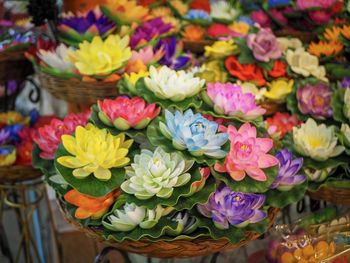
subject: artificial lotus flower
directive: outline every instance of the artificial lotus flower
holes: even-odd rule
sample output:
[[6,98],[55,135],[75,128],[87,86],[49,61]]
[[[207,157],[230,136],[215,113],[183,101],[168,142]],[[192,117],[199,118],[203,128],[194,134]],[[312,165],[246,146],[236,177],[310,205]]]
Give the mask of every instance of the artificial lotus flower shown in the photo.
[[87,124],[90,113],[81,113],[79,114],[71,114],[66,117],[63,121],[56,119],[52,119],[50,123],[44,126],[39,128],[33,139],[38,146],[41,151],[40,157],[46,160],[53,160],[56,152],[61,142],[61,136],[65,134],[72,134],[75,130],[77,126],[84,126]]
[[343,49],[343,45],[342,43],[338,41],[334,41],[330,42],[321,41],[317,43],[314,42],[310,43],[308,50],[309,53],[318,57],[327,56],[333,56],[339,54]]
[[161,37],[172,29],[172,25],[169,23],[165,23],[160,16],[156,18],[152,19],[145,22],[136,29],[131,36],[130,45],[132,49],[141,47],[141,46],[145,45],[154,40]]
[[188,150],[192,156],[200,156],[204,155],[213,158],[219,159],[225,157],[227,153],[221,148],[227,141],[228,137],[226,133],[217,133],[219,127],[217,123],[213,121],[210,121],[205,118],[199,113],[194,114],[192,110],[190,109],[181,114],[178,110],[173,114],[169,111],[165,109],[165,123],[161,122],[159,124],[161,132],[165,137],[172,141],[174,147],[179,150]]
[[[162,57],[164,54],[164,50],[160,49],[154,51],[152,47],[151,46],[147,46],[137,51],[133,50],[132,49],[132,53],[131,58],[130,58],[126,67],[126,71],[129,73],[134,72],[147,71],[147,65],[154,64],[158,62]],[[140,60],[143,63],[139,64]]]
[[338,82],[338,86],[340,86],[342,88],[346,89],[350,89],[350,77],[345,77],[339,84]]
[[28,125],[30,121],[30,117],[29,116],[25,116],[15,111],[10,111],[8,112],[0,113],[0,125],[4,124],[5,125],[13,125],[17,124]]
[[268,71],[268,75],[272,77],[272,78],[276,78],[285,77],[286,75],[286,64],[284,63],[280,60],[276,60],[275,62],[274,60],[274,65],[272,69],[273,70]]
[[350,89],[347,89],[345,90],[344,99],[343,112],[346,118],[350,120]]
[[232,226],[240,228],[246,227],[249,224],[258,223],[267,217],[267,215],[264,211],[260,210],[265,202],[265,196],[260,194],[244,193],[232,191],[229,187],[225,186],[218,189],[215,193],[211,195],[207,203],[203,205],[197,205],[198,211],[204,216],[212,219],[215,226],[219,229],[223,230],[228,229]]
[[278,37],[277,40],[278,45],[280,49],[284,53],[289,49],[296,49],[304,47],[300,39],[296,38]]
[[4,128],[5,132],[9,132],[8,142],[16,144],[20,142],[21,141],[20,132],[26,127],[22,124],[15,124],[13,125],[9,125],[5,127]]
[[350,126],[348,124],[344,123],[342,123],[341,127],[340,132],[343,137],[343,143],[342,141],[343,145],[347,148],[350,148]]
[[341,33],[341,28],[337,26],[333,26],[332,28],[326,28],[324,34],[324,38],[329,41],[332,42],[337,42],[339,41],[339,37]]
[[211,22],[211,19],[212,20],[210,16],[206,11],[197,9],[190,9],[185,16],[186,19],[190,21],[202,20],[206,21]]
[[288,113],[284,113],[278,112],[273,116],[271,117],[266,119],[266,123],[267,123],[269,127],[274,126],[276,127],[278,132],[280,133],[280,138],[284,137],[287,133],[292,131],[293,127],[297,126],[302,123],[301,122],[296,115],[291,115]]
[[129,60],[131,56],[131,51],[129,46],[128,48],[129,40],[128,36],[121,38],[117,35],[110,35],[107,39],[103,41],[99,36],[94,37],[91,43],[85,41],[79,45],[79,50],[69,52],[69,56],[71,61],[79,71],[81,74],[90,76],[93,75],[106,75],[110,74],[124,66],[125,63]]
[[29,45],[29,44],[34,42],[35,38],[33,32],[31,31],[21,32],[12,28],[10,28],[1,32],[0,37],[0,51],[3,51],[7,49],[7,48],[19,46],[21,49],[21,45]]
[[159,6],[157,7],[156,7],[152,9],[151,10],[151,15],[155,17],[161,17],[172,16],[173,14],[172,15],[172,10],[168,7],[163,6]]
[[113,191],[102,197],[94,197],[82,194],[75,189],[68,191],[64,196],[65,201],[77,207],[75,211],[75,218],[83,220],[88,218],[95,219],[99,219],[108,211],[109,207],[113,204],[120,193],[117,190]]
[[98,6],[96,8],[87,12],[83,14],[79,13],[75,15],[71,13],[67,14],[63,14],[63,16],[60,20],[57,28],[63,40],[71,41],[76,42],[81,42],[85,40],[90,41],[92,40],[94,36],[100,36],[104,38],[115,30],[116,27],[114,23],[108,19],[105,15],[104,16]]
[[175,70],[178,70],[184,67],[188,63],[190,59],[190,55],[189,54],[183,55],[179,55],[182,51],[182,47],[181,42],[177,43],[176,37],[174,35],[173,37],[165,39],[160,39],[155,47],[155,50],[159,50],[163,51],[164,49],[164,54],[162,58],[157,62],[161,65],[165,65]]
[[133,72],[130,73],[130,75],[126,73],[124,75],[124,79],[126,80],[128,87],[129,90],[134,91],[135,91],[135,87],[137,82],[140,78],[148,77],[150,72],[141,70],[137,73]]
[[60,43],[54,50],[38,50],[38,54],[37,55],[43,63],[54,69],[57,69],[61,71],[69,71],[67,72],[73,71],[75,67],[74,66],[69,60],[69,53],[75,50],[71,47],[68,47],[64,44]]
[[214,19],[222,19],[231,21],[235,19],[239,14],[239,11],[233,8],[228,2],[224,1],[217,1],[212,3],[211,5],[211,9],[210,16]]
[[316,182],[322,182],[331,174],[333,169],[330,167],[329,167],[322,169],[315,169],[307,167],[303,168],[304,172],[307,177],[309,181]]
[[198,228],[198,222],[195,216],[190,215],[187,211],[179,211],[175,213],[168,219],[175,222],[177,222],[177,226],[175,230],[171,229],[167,229],[166,232],[167,235],[175,236],[179,236],[181,234],[188,235],[190,234]]
[[319,65],[319,61],[317,57],[305,51],[306,50],[302,48],[298,48],[295,50],[290,50],[292,49],[287,50],[286,55],[286,59],[293,72],[303,75],[305,77],[313,76],[323,81],[328,82],[328,80],[326,77],[326,71],[324,67]]
[[211,5],[209,0],[192,0],[190,4],[190,8],[196,10],[202,10],[208,13],[210,13],[211,9]]
[[126,203],[121,209],[117,209],[110,215],[107,218],[109,222],[107,224],[109,229],[113,229],[115,231],[127,232],[139,227],[143,229],[148,229],[152,228],[157,224],[161,217],[168,215],[174,209],[170,207],[164,208],[159,205],[154,209],[149,209],[135,205],[134,203]]
[[4,145],[6,146],[0,146],[0,167],[6,166],[10,166],[14,164],[16,160],[16,148],[13,146],[8,146]]
[[187,172],[189,171],[195,162],[191,160],[186,160],[178,152],[166,153],[161,147],[157,147],[154,152],[144,149],[141,150],[141,154],[135,156],[134,161],[130,167],[125,167],[127,180],[121,185],[121,189],[125,192],[129,194],[135,195],[135,197],[142,200],[146,200],[155,196],[159,198],[167,199],[172,195],[174,188],[186,185],[191,179],[191,174]]
[[221,63],[220,60],[212,60],[207,62],[202,66],[203,70],[202,72],[196,73],[196,77],[197,76],[205,80],[206,80],[207,83],[212,82],[218,82],[225,83],[227,79],[227,75],[226,71],[223,71],[221,67]]
[[181,34],[184,39],[185,40],[194,42],[203,40],[205,38],[205,34],[206,32],[204,28],[198,25],[195,25],[192,24],[185,26],[182,33]]
[[98,103],[99,110],[98,116],[102,122],[109,126],[113,126],[120,130],[127,130],[131,128],[138,129],[143,129],[158,115],[160,111],[160,107],[157,107],[156,104],[151,104],[147,105],[143,99],[139,97],[135,97],[131,98],[120,96],[113,100],[111,99],[99,100]]
[[332,117],[333,112],[331,104],[332,95],[332,91],[331,87],[327,84],[323,83],[317,83],[316,85],[308,84],[302,87],[299,87],[297,91],[297,97],[298,107],[301,113],[310,115],[315,118],[320,119],[324,119]]
[[251,82],[247,82],[237,81],[237,85],[241,86],[243,94],[244,93],[249,93],[254,95],[256,101],[259,101],[263,99],[264,95],[266,92],[266,88],[258,88],[255,84]]
[[24,54],[26,58],[34,63],[39,63],[40,61],[39,57],[38,56],[38,52],[39,50],[52,51],[55,49],[56,45],[52,40],[40,38],[37,40],[35,45],[31,45],[28,49]]
[[[341,35],[347,39],[350,40],[350,25],[344,25],[341,30]],[[350,4],[349,5],[350,7]]]
[[281,102],[283,102],[286,98],[288,94],[292,91],[294,83],[294,79],[290,79],[290,80],[281,78],[276,80],[275,80],[270,83],[266,83],[269,88],[269,90],[265,93],[264,94],[265,97],[272,101]]
[[303,158],[299,158],[293,159],[292,153],[286,148],[281,149],[283,150],[278,151],[275,155],[279,162],[279,171],[277,176],[271,186],[271,189],[277,189],[281,191],[289,191],[294,187],[303,183],[307,178],[303,175],[298,174],[303,165]]
[[205,56],[210,58],[213,59],[221,59],[227,57],[227,56],[237,54],[239,51],[238,47],[234,42],[234,40],[223,41],[222,39],[222,41],[218,41],[214,42],[214,44],[210,46],[205,46]]
[[230,144],[231,142],[230,151],[225,160],[224,164],[216,163],[214,167],[216,171],[224,173],[227,172],[233,180],[240,181],[244,179],[246,175],[250,176],[253,179],[259,181],[266,181],[267,177],[265,173],[262,169],[272,167],[278,164],[278,159],[272,155],[267,153],[273,148],[273,140],[269,138],[257,138],[257,129],[248,122],[242,125],[238,130],[232,125],[228,126],[227,132],[229,136]]
[[25,140],[16,146],[17,148],[17,152],[16,165],[31,165],[32,163],[32,158],[33,142],[30,140]]
[[169,24],[171,25],[171,29],[168,32],[168,34],[175,34],[179,32],[181,28],[181,21],[173,16],[164,16],[166,17],[162,17],[162,19],[165,24]]
[[208,36],[215,39],[221,37],[229,36],[233,33],[232,32],[228,26],[223,24],[216,23],[212,23],[207,29],[207,32]]
[[202,97],[206,103],[213,107],[215,112],[219,114],[223,114],[248,120],[256,119],[258,117],[263,115],[267,111],[256,104],[255,96],[250,93],[244,93],[241,86],[235,84],[227,83],[225,84],[217,82],[215,83],[209,83],[207,87],[207,91],[202,93]]
[[325,161],[330,158],[335,157],[339,155],[345,150],[344,146],[338,146],[338,140],[334,130],[334,126],[328,127],[324,124],[317,125],[317,123],[311,117],[305,122],[307,123],[302,124],[300,128],[294,127],[293,130],[293,139],[295,148],[301,155],[309,157],[317,161]]
[[5,129],[1,129],[0,132],[0,145],[3,145],[4,144],[9,140],[10,136],[10,131]]
[[[175,102],[181,101],[187,98],[193,97],[199,93],[204,85],[205,81],[193,76],[193,73],[182,71],[184,70],[178,71],[173,70],[166,66],[162,66],[159,71],[155,67],[151,66],[149,72],[150,76],[145,78],[144,79],[147,88],[154,93],[155,96],[161,99],[168,99]],[[181,89],[178,88],[181,87]]]
[[139,23],[147,16],[149,12],[148,8],[141,5],[138,5],[136,0],[107,0],[103,8],[104,13],[111,19],[115,21],[118,21],[118,24],[131,24],[134,22]]
[[271,19],[266,13],[263,9],[259,9],[251,12],[250,16],[254,23],[258,23],[261,27],[267,28],[271,27],[272,20]]
[[240,34],[241,36],[245,36],[249,33],[250,25],[247,23],[243,21],[237,21],[235,22],[229,26],[229,29],[236,33]]
[[103,130],[99,129],[91,124],[87,124],[87,127],[78,126],[75,131],[75,137],[71,135],[62,135],[62,143],[64,148],[72,155],[62,156],[57,159],[57,162],[63,166],[73,169],[73,176],[79,179],[83,179],[87,177],[92,173],[98,180],[107,181],[112,177],[111,168],[120,168],[126,166],[130,160],[127,155],[134,140],[125,140],[125,134],[121,133],[115,137],[104,129]]
[[167,2],[181,15],[182,16],[183,16],[187,13],[189,8],[188,4],[187,4],[180,0],[171,0]]

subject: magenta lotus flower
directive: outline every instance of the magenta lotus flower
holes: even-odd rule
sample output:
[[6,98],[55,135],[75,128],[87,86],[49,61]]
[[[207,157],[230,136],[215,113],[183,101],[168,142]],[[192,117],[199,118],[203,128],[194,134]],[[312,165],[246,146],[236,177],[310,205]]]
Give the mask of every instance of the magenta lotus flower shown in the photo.
[[160,112],[160,108],[153,104],[146,105],[146,102],[142,98],[138,97],[129,98],[120,96],[113,100],[109,99],[106,99],[102,101],[98,101],[99,112],[98,115],[100,120],[105,124],[109,126],[113,126],[120,130],[127,130],[131,128],[138,129],[142,129],[146,127]]
[[63,121],[58,119],[52,119],[50,124],[44,126],[39,128],[37,133],[34,136],[34,140],[40,149],[41,150],[40,157],[47,160],[53,160],[56,152],[61,141],[61,136],[65,134],[71,135],[75,130],[76,126],[85,126],[87,123],[90,115],[89,111],[88,113],[72,114],[68,115]]
[[266,110],[256,104],[255,96],[250,93],[243,93],[241,86],[229,83],[224,84],[217,82],[215,83],[210,83],[209,82],[206,93],[205,90],[202,94],[204,101],[214,108],[214,111],[219,114],[225,114],[225,115],[238,117],[247,120],[251,120],[256,118],[264,114]]
[[337,0],[297,0],[296,3],[296,7],[301,10],[313,8],[322,8],[327,9],[331,7]]
[[247,37],[247,43],[248,47],[252,50],[253,54],[254,57],[259,61],[265,62],[269,62],[272,59],[277,59],[281,57],[282,53],[282,52],[278,45],[276,36],[273,33],[270,28],[262,28],[255,34],[249,34]]
[[332,91],[331,87],[328,84],[322,83],[315,84],[317,85],[308,84],[302,87],[297,90],[297,95],[298,107],[302,114],[308,114],[315,118],[319,119],[323,119],[331,117],[333,112],[331,107]]
[[256,128],[248,123],[244,123],[238,130],[234,126],[230,125],[227,130],[227,131],[231,145],[229,154],[227,156],[223,165],[219,163],[215,163],[215,170],[219,172],[226,172],[236,181],[240,181],[244,179],[246,175],[258,181],[266,181],[267,177],[265,173],[262,169],[272,167],[279,163],[278,159],[272,155],[267,153],[273,148],[273,140],[269,138],[257,138],[257,132]]
[[311,20],[317,24],[325,24],[329,22],[331,18],[331,13],[330,15],[329,11],[316,10],[316,11],[309,12],[309,16]]

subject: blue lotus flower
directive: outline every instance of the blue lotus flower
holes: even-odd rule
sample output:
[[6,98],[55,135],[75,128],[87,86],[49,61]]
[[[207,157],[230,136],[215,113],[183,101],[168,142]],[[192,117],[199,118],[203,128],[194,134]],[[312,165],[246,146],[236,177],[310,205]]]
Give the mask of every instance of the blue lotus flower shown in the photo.
[[190,9],[192,10],[189,10],[185,17],[186,18],[190,20],[204,20],[211,21],[211,17],[210,16],[206,11],[202,10]]
[[291,1],[289,0],[269,0],[268,3],[269,8],[277,7],[282,6],[289,5]]
[[215,121],[210,121],[205,118],[199,113],[195,114],[190,108],[184,114],[178,111],[174,114],[167,110],[165,112],[166,124],[160,121],[160,129],[163,135],[172,141],[174,147],[179,150],[187,150],[194,156],[200,156],[205,155],[209,157],[220,159],[225,157],[227,153],[220,148],[228,141],[228,135],[225,133],[217,133],[218,129],[218,125]]
[[22,124],[16,124],[14,125],[10,125],[5,127],[4,130],[10,134],[8,138],[8,142],[9,141],[13,143],[19,143],[21,139],[20,140],[19,133],[25,126]]

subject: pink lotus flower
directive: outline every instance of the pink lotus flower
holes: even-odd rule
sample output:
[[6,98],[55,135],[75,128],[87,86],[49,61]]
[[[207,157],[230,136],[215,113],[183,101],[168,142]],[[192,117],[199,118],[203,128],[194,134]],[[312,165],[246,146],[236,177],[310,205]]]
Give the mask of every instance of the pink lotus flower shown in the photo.
[[319,8],[327,9],[333,6],[333,4],[338,0],[297,0],[296,3],[297,10],[298,9],[302,10],[307,9],[320,7]]
[[[132,55],[126,67],[126,71],[130,73],[131,72],[136,72],[140,71],[139,65],[142,63],[145,66],[156,63],[157,62],[162,58],[164,54],[164,50],[160,49],[155,52],[153,50],[152,46],[148,46],[143,48],[138,51],[132,50]],[[147,67],[144,69],[147,70]]]
[[253,11],[251,14],[251,19],[255,22],[259,24],[260,26],[265,27],[270,27],[272,22],[268,15],[262,10],[257,10],[259,11]]
[[268,62],[272,59],[277,59],[281,57],[282,53],[282,52],[278,45],[276,36],[275,36],[271,30],[271,29],[266,28],[262,28],[255,34],[249,34],[247,37],[247,45],[252,51],[255,58],[260,61],[264,62]]
[[34,135],[34,140],[40,149],[41,150],[40,157],[47,160],[53,160],[58,147],[61,142],[61,136],[65,134],[72,134],[77,126],[85,126],[87,123],[90,116],[90,112],[86,112],[88,113],[72,114],[68,115],[63,121],[56,119],[51,120],[50,124],[44,126],[39,128],[37,134]]
[[216,163],[214,169],[219,172],[227,172],[234,180],[239,181],[243,180],[247,175],[258,181],[266,181],[267,177],[265,173],[262,169],[272,167],[278,164],[278,159],[267,153],[273,148],[273,140],[269,138],[257,138],[257,133],[256,128],[248,123],[244,123],[238,130],[234,126],[230,125],[227,130],[231,144],[230,151],[225,160],[224,164]]
[[120,130],[127,130],[131,128],[138,129],[142,129],[146,127],[150,122],[153,119],[159,114],[160,108],[153,104],[146,105],[146,102],[142,98],[138,97],[129,98],[120,96],[113,100],[109,99],[106,99],[102,101],[98,101],[98,106],[100,111],[98,115],[101,121],[105,124],[109,126],[114,126]]
[[255,100],[255,96],[250,93],[243,93],[241,86],[229,83],[224,84],[217,82],[215,83],[209,83],[208,85],[207,92],[203,92],[202,94],[204,101],[214,108],[214,111],[219,114],[224,114],[229,116],[233,116],[241,118],[248,120],[254,119],[264,114],[266,110],[257,105]]

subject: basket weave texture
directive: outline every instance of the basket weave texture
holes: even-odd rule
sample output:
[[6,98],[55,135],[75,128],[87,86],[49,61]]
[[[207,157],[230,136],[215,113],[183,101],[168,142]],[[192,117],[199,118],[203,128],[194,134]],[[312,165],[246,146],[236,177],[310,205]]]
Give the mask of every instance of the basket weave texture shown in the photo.
[[96,103],[96,101],[101,99],[108,98],[115,98],[118,94],[116,86],[116,82],[84,82],[78,79],[72,78],[69,79],[65,78],[59,78],[42,72],[39,70],[37,71],[41,84],[41,86],[48,91],[57,98],[73,103],[77,103],[86,105]]
[[41,177],[42,175],[41,171],[36,169],[31,166],[13,165],[15,166],[10,166],[0,167],[0,182],[3,183],[3,182],[8,183],[13,183],[31,180],[36,179]]
[[[234,244],[225,239],[215,240],[209,237],[202,237],[192,240],[157,241],[152,241],[145,238],[135,241],[126,240],[122,242],[118,242],[111,240],[106,240],[102,237],[102,233],[100,229],[89,227],[83,227],[75,222],[67,212],[62,201],[60,201],[59,204],[66,221],[73,225],[88,236],[106,245],[114,247],[127,252],[134,253],[154,258],[186,258],[209,255],[218,252],[230,251],[243,246],[249,242],[258,238],[260,235],[253,232],[247,232],[245,239],[238,243]],[[269,223],[269,228],[271,228],[275,221],[279,210],[278,208],[270,208],[268,213]]]
[[335,204],[350,205],[350,190],[349,188],[345,188],[325,187],[321,187],[318,191],[314,192],[308,191],[308,195],[313,199],[317,200],[321,200],[329,202]]
[[7,51],[3,52],[0,52],[0,81],[19,80],[24,80],[27,76],[32,74],[33,73],[33,69],[32,65],[24,56],[24,52],[22,51],[13,51],[5,52]]

